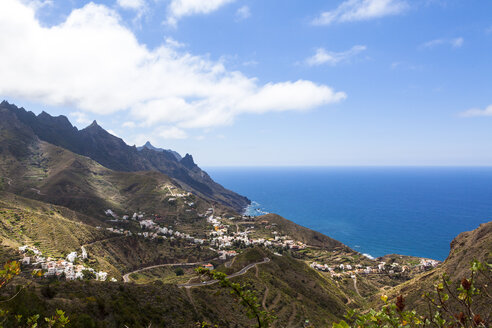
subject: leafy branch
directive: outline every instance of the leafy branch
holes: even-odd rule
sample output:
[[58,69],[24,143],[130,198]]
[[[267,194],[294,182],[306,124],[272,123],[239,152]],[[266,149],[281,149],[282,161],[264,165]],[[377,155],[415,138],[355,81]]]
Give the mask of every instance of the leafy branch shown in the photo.
[[259,328],[264,328],[269,327],[270,323],[274,321],[276,317],[267,311],[261,310],[261,306],[255,292],[238,283],[231,282],[224,273],[218,271],[205,269],[206,268],[197,268],[196,272],[200,274],[205,275],[214,280],[217,280],[221,286],[230,290],[230,294],[238,298],[240,304],[245,307],[248,318],[256,320],[257,326]]

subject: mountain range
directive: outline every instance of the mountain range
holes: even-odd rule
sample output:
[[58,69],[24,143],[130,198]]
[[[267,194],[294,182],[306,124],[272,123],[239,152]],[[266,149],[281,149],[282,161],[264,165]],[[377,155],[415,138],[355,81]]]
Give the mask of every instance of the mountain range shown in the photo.
[[[44,112],[36,115],[5,101],[0,104],[0,261],[23,260],[22,271],[9,288],[0,288],[0,299],[21,290],[11,303],[0,303],[11,313],[21,314],[25,318],[37,314],[48,316],[60,307],[66,311],[73,327],[196,327],[207,321],[221,327],[253,327],[255,322],[243,314],[244,310],[230,293],[224,293],[219,285],[194,272],[194,267],[208,263],[254,292],[262,310],[275,313],[274,327],[330,327],[350,310],[368,311],[370,307],[381,306],[381,294],[393,299],[404,294],[409,308],[421,309],[427,307],[421,296],[423,292],[430,291],[444,272],[452,276],[453,284],[469,274],[469,263],[474,259],[490,263],[492,256],[492,222],[484,224],[473,231],[460,234],[452,241],[449,257],[441,264],[432,260],[394,254],[377,259],[369,258],[338,241],[274,214],[251,217],[240,214],[250,200],[218,185],[197,166],[189,153],[183,157],[171,150],[156,148],[148,142],[141,147],[129,146],[94,122],[80,131],[63,116],[54,117]],[[44,269],[42,278],[30,274],[43,265],[30,262],[35,253],[19,253],[19,247],[35,249],[57,266],[66,265],[69,255],[76,252],[75,264],[107,274],[107,281],[63,279],[65,272],[55,275]],[[485,297],[476,303],[477,309],[487,312],[489,301]],[[485,291],[492,295],[491,285],[485,285]]]
[[172,178],[184,189],[191,191],[205,198],[221,203],[238,211],[243,210],[250,202],[247,198],[236,193],[226,189],[211,179],[209,175],[195,164],[193,158],[189,153],[182,158],[176,151],[155,148],[149,142],[141,147],[129,146],[120,138],[114,136],[99,126],[96,121],[84,129],[80,130],[73,126],[65,116],[54,117],[43,111],[38,115],[4,101],[0,105],[0,118],[5,124],[22,125],[23,130],[33,134],[42,141],[58,146],[80,155],[88,157],[105,167],[117,171],[129,172],[148,171],[157,171],[165,174]]

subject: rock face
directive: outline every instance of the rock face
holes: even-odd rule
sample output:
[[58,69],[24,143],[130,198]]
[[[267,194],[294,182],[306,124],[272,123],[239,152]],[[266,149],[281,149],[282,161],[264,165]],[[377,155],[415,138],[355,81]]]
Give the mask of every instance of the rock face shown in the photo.
[[175,156],[178,161],[182,160],[182,156],[177,152],[170,149],[166,149],[154,147],[148,140],[143,146],[138,147],[136,148],[140,151],[144,149],[148,149],[160,152],[166,152],[170,153]]
[[230,207],[237,211],[244,209],[250,202],[247,198],[225,188],[211,179],[209,175],[194,163],[192,156],[188,154],[183,158],[174,151],[155,148],[149,143],[139,148],[127,145],[122,139],[112,135],[105,130],[95,121],[85,129],[79,130],[71,124],[65,116],[54,117],[45,112],[38,115],[4,101],[0,105],[2,113],[2,118],[11,121],[19,121],[10,124],[21,124],[25,126],[25,130],[31,130],[39,139],[60,147],[67,149],[77,154],[89,157],[104,166],[113,170],[129,172],[140,171],[158,171],[167,175],[176,180],[183,188],[209,199]]

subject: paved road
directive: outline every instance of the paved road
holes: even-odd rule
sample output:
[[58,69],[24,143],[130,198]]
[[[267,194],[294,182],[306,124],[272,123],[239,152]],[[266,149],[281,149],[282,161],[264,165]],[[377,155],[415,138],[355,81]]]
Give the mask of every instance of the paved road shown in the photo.
[[[253,263],[246,266],[239,271],[228,276],[227,277],[228,279],[236,277],[244,274],[249,270],[254,267],[260,264],[262,264],[270,262],[270,258],[264,258],[264,260],[259,262]],[[199,283],[194,283],[178,284],[178,287],[183,288],[181,287],[188,288],[204,286],[212,285],[218,282],[218,280],[209,280],[211,281],[207,281]]]
[[44,194],[38,189],[35,188],[31,188],[29,189],[35,192],[39,195],[46,195]]
[[163,264],[155,265],[147,267],[142,268],[128,273],[123,276],[123,281],[125,282],[129,282],[131,281],[129,277],[131,274],[136,273],[143,271],[148,270],[155,268],[164,267],[183,266],[195,266],[209,263],[211,260],[207,261],[198,262],[190,263],[179,263]]

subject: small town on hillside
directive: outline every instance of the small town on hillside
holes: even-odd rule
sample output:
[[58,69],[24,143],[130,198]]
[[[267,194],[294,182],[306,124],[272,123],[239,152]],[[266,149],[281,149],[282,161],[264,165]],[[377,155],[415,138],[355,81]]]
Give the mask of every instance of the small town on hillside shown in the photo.
[[[218,259],[223,261],[236,256],[241,249],[257,246],[269,248],[276,256],[282,256],[282,252],[286,250],[299,251],[306,249],[308,245],[279,232],[275,223],[270,223],[265,220],[257,222],[253,217],[245,215],[225,218],[214,214],[214,208],[210,207],[203,213],[197,213],[198,217],[205,219],[211,229],[206,233],[207,239],[197,237],[178,231],[175,227],[162,225],[154,214],[147,216],[145,212],[135,212],[131,215],[125,214],[120,216],[111,209],[103,211],[108,218],[107,223],[127,223],[134,222],[131,229],[112,226],[104,229],[113,234],[129,236],[135,236],[152,240],[163,239],[181,239],[191,244],[208,246],[212,250],[218,254]],[[87,251],[82,246],[80,254],[71,251],[64,259],[45,258],[36,247],[24,245],[18,249],[23,255],[21,263],[25,265],[30,265],[34,267],[35,273],[39,271],[38,276],[64,278],[68,280],[82,279],[90,277],[99,281],[107,281],[107,273],[103,271],[97,271],[83,263],[88,257]],[[375,265],[363,265],[359,263],[336,263],[328,264],[314,261],[309,264],[312,269],[328,273],[336,279],[346,275],[354,278],[356,274],[364,275],[379,274],[393,275],[407,272],[410,268],[408,264],[392,263],[371,261]],[[174,192],[175,187],[166,186],[172,196],[168,198],[168,203],[174,203],[178,199],[183,199],[187,211],[195,210],[195,205],[188,192]],[[431,270],[441,262],[428,259],[418,259],[421,261],[410,269],[421,271]],[[252,236],[256,231],[255,223],[269,232],[269,236],[256,237]],[[208,264],[203,267],[210,269],[214,268],[212,264]],[[109,281],[117,281],[113,276]],[[243,225],[243,231],[238,227]],[[96,229],[103,229],[99,225]]]
[[[33,274],[35,276],[41,276],[49,278],[54,277],[61,279],[64,277],[67,280],[84,279],[88,279],[92,278],[99,281],[107,281],[107,272],[101,271],[96,271],[92,268],[80,263],[87,259],[88,255],[84,247],[82,245],[80,256],[76,252],[72,252],[67,255],[65,259],[57,259],[50,257],[44,257],[41,252],[36,247],[25,245],[18,248],[23,255],[21,262],[24,265],[29,265],[34,267]],[[117,281],[114,277],[109,280],[112,281]]]

